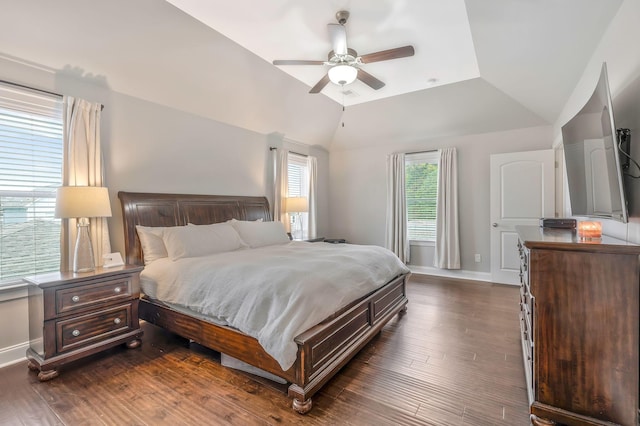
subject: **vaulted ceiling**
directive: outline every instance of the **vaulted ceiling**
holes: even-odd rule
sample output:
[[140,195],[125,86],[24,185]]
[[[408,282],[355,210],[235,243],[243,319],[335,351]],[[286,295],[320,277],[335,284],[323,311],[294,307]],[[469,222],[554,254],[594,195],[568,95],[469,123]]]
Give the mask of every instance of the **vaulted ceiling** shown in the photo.
[[[333,149],[341,149],[545,125],[554,123],[601,37],[620,5],[622,0],[420,0],[331,0],[318,2],[283,0],[208,0],[170,0],[172,4],[159,0],[55,0],[8,0],[0,17],[0,57],[47,69],[54,74],[88,76],[115,91],[265,134],[277,132],[292,140]],[[324,60],[331,48],[326,27],[339,9],[352,12],[346,27],[348,44],[362,54],[412,44],[416,50],[412,57],[364,65],[367,71],[387,83],[377,92],[358,81],[343,88],[330,84],[320,95],[307,92],[326,72],[325,66],[273,66],[272,59]]]
[[[348,106],[480,77],[464,0],[447,0],[396,1],[392,0],[339,2],[327,1],[299,3],[286,0],[273,0],[266,2],[243,0],[231,2],[220,0],[207,1],[193,0],[168,0],[168,1],[267,61],[271,62],[275,59],[296,59],[326,61],[332,49],[327,24],[338,24],[336,14],[343,7],[348,7],[349,16],[345,24],[347,47],[354,49],[361,55],[412,45],[417,53],[411,57],[363,64],[359,67],[387,84],[376,91],[360,81],[343,87],[333,84],[328,85],[321,91],[325,95]],[[283,65],[280,69],[312,87],[327,73],[328,65]]]

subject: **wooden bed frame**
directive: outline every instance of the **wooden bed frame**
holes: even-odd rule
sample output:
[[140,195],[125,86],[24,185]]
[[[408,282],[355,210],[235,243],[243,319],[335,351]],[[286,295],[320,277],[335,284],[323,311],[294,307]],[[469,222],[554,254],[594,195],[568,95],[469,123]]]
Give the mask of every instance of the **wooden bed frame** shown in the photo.
[[[144,297],[140,300],[139,311],[140,318],[216,351],[224,353],[289,381],[288,395],[293,398],[293,409],[303,415],[312,408],[311,397],[327,382],[398,313],[406,311],[407,301],[405,287],[407,275],[401,275],[394,278],[382,287],[352,303],[295,338],[298,347],[297,358],[293,366],[285,372],[261,346],[257,340],[232,328],[213,324],[177,311],[157,301]],[[264,197],[162,194],[118,192],[122,207],[125,237],[126,263],[143,265],[141,245],[136,232],[136,225],[149,226],[180,226],[188,223],[203,224],[223,222],[233,218],[241,220],[271,219],[268,202]]]

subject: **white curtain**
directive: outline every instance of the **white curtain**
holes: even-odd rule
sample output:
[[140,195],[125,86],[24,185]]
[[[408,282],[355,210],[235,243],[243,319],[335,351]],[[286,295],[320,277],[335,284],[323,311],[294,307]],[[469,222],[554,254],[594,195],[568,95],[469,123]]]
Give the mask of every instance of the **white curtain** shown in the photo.
[[285,208],[286,197],[288,196],[288,150],[282,149],[272,150],[274,154],[274,164],[275,168],[274,179],[274,193],[272,211],[273,209],[273,220],[282,222],[284,225],[287,232],[290,232],[290,223]]
[[317,232],[317,161],[316,157],[308,156],[307,162],[309,177],[308,210],[308,238],[311,239],[316,238]]
[[457,172],[457,154],[455,148],[446,148],[441,150],[438,166],[438,179],[437,202],[435,255],[434,258],[434,266],[445,269],[460,269],[459,225],[458,222],[458,195]]
[[395,253],[401,261],[408,263],[410,259],[410,249],[407,238],[407,221],[405,191],[405,155],[402,153],[387,155],[387,201],[386,224],[386,236],[385,241],[386,247]]
[[[100,137],[100,120],[102,105],[71,97],[64,96],[64,139],[63,186],[96,186],[100,187],[104,185],[103,166]],[[92,242],[96,266],[102,266],[102,255],[111,252],[108,224],[106,218],[90,218],[90,234]],[[62,220],[61,249],[61,271],[72,270],[73,259],[72,255],[76,237],[76,219]]]

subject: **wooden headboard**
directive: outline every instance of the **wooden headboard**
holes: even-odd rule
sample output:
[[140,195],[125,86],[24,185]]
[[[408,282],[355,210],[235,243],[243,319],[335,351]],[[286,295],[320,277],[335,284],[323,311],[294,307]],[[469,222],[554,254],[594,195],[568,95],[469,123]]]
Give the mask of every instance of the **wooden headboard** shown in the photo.
[[271,220],[268,200],[263,197],[177,194],[121,192],[117,194],[121,202],[125,239],[126,263],[143,265],[143,260],[141,247],[136,230],[136,225],[157,227],[158,226],[181,226],[190,223],[198,225],[224,222],[233,218],[240,220]]

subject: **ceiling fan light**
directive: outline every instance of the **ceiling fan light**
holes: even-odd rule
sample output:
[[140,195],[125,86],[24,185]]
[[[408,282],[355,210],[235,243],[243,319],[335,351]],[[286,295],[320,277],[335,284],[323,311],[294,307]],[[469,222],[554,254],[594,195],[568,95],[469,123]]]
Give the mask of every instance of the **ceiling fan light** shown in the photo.
[[350,84],[356,80],[358,72],[357,68],[350,65],[342,64],[333,66],[329,69],[328,74],[330,81],[338,85],[346,85]]

